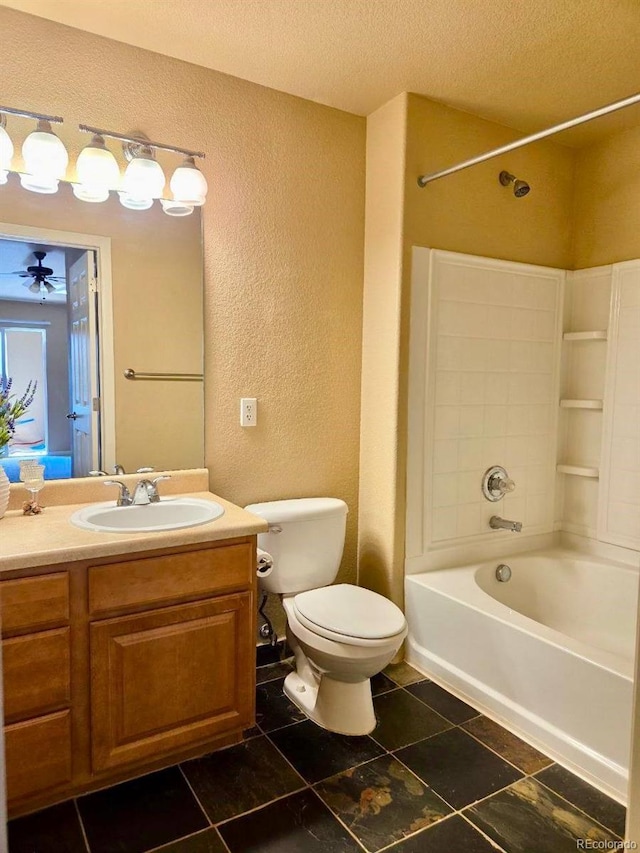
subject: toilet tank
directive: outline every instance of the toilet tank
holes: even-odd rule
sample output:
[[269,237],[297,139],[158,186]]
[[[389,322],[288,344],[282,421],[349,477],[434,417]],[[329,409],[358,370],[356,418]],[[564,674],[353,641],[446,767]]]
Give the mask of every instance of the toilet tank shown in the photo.
[[248,506],[246,510],[266,520],[272,529],[267,533],[258,534],[258,548],[268,552],[273,557],[273,572],[268,576],[260,579],[260,585],[266,591],[275,593],[292,594],[332,584],[337,574],[343,553],[348,507],[344,501],[333,498],[303,498],[253,504]]

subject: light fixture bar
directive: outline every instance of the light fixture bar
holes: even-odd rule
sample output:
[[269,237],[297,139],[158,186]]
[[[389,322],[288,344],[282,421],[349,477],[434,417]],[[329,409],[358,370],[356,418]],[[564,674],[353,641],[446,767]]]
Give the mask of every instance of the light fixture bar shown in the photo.
[[[139,145],[141,144],[148,147],[183,154],[187,156],[205,159],[205,153],[156,142],[150,140],[137,138],[133,136],[109,131],[82,124],[78,124],[78,128],[82,132],[93,134]],[[0,106],[0,113],[2,108]]]
[[429,183],[530,144],[592,120],[635,104],[640,103],[640,92],[628,97],[561,123],[484,153],[437,172],[419,176],[417,180],[418,186],[423,188]]
[[65,121],[62,117],[43,114],[31,111],[15,109],[3,106],[0,105],[0,115],[3,114],[13,115],[19,117],[29,118],[46,121],[50,123],[60,124]]

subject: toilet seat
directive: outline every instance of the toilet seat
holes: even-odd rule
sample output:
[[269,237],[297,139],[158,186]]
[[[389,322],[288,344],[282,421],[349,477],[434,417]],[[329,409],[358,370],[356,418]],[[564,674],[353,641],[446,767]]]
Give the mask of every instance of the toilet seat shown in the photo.
[[293,609],[299,622],[317,635],[349,645],[357,645],[363,642],[368,645],[386,641],[406,631],[406,621],[403,613],[393,602],[370,590],[349,584],[339,584],[298,593],[293,599]]

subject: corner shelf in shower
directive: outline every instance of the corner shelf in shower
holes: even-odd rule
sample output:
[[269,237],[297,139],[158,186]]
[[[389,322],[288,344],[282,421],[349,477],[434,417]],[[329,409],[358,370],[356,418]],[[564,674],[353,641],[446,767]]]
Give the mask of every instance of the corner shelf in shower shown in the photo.
[[565,474],[596,479],[599,479],[599,468],[595,467],[583,466],[567,464],[558,464],[556,467],[557,472]]
[[560,404],[561,408],[572,409],[587,409],[599,411],[602,411],[603,407],[603,400],[595,399],[561,399]]
[[607,330],[597,330],[595,331],[567,332],[563,333],[563,340],[568,341],[607,340]]

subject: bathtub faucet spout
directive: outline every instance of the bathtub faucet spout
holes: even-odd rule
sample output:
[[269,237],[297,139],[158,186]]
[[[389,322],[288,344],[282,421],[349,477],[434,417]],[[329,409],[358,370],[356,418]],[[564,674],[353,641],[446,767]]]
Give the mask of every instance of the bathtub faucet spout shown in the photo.
[[492,516],[489,523],[490,527],[494,530],[498,530],[502,529],[518,533],[522,531],[522,523],[517,521],[505,520],[498,516]]

